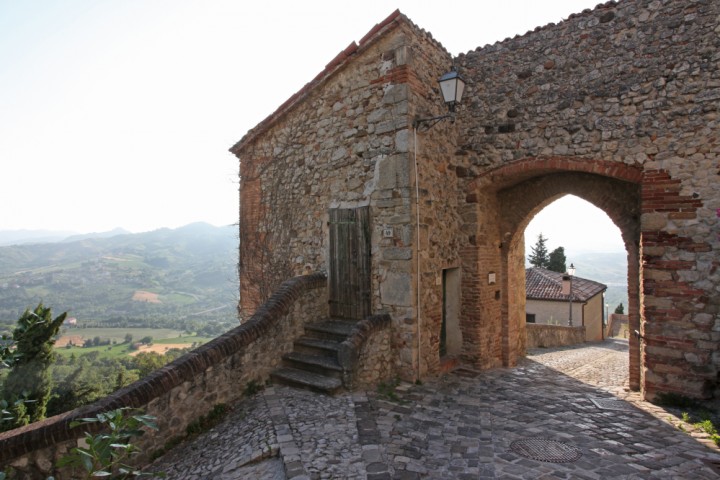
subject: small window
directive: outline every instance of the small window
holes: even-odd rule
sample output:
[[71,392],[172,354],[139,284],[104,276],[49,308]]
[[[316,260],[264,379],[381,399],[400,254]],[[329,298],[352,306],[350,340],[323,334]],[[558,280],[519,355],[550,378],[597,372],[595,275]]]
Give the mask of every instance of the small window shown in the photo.
[[536,316],[537,315],[533,314],[526,313],[526,323],[536,323]]

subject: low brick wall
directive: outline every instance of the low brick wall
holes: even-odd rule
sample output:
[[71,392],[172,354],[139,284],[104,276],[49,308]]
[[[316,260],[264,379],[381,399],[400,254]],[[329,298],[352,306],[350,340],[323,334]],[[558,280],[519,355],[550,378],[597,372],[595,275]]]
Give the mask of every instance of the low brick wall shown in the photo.
[[585,339],[585,326],[580,326],[574,327],[554,325],[536,324],[526,324],[527,338],[527,349],[547,347],[554,347],[574,345],[584,343]]
[[343,369],[343,383],[346,388],[351,389],[376,385],[380,382],[389,380],[397,376],[392,368],[395,364],[393,351],[391,347],[391,330],[392,320],[388,314],[371,316],[359,322],[350,335],[341,345],[338,353],[339,361]]
[[146,461],[149,455],[164,448],[167,442],[185,434],[186,427],[220,403],[230,403],[242,397],[249,382],[263,383],[269,378],[269,374],[279,363],[283,354],[292,350],[294,339],[301,335],[304,325],[327,313],[326,275],[320,273],[297,277],[283,283],[275,294],[248,321],[138,381],[93,404],[17,429],[0,434],[0,469],[10,466],[24,479],[43,479],[52,474],[59,480],[70,478],[68,472],[54,471],[55,462],[71,448],[76,445],[84,430],[80,428],[70,429],[70,422],[121,407],[140,408],[157,418],[159,430],[143,436],[139,445],[147,457],[138,457],[138,464]]

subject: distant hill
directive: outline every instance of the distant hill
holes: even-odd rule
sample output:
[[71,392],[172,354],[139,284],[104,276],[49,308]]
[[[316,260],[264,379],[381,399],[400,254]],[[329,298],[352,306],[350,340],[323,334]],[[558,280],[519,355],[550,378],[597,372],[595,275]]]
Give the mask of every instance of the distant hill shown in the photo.
[[86,239],[99,238],[109,238],[114,236],[127,234],[131,234],[131,232],[127,230],[120,228],[116,228],[110,231],[102,232],[97,232],[85,234],[77,234],[66,237],[62,241],[67,243]]
[[627,313],[628,302],[627,297],[627,254],[624,252],[615,252],[605,253],[589,252],[574,255],[572,261],[576,268],[576,274],[580,277],[597,281],[609,286],[606,292],[606,301],[609,305],[610,313],[613,313],[617,305],[622,302]]
[[0,232],[0,246],[17,245],[32,243],[48,243],[61,241],[70,236],[77,235],[77,232],[67,231],[35,230],[5,230]]
[[0,322],[7,324],[15,321],[24,309],[35,306],[41,301],[58,313],[67,311],[82,324],[111,324],[182,327],[186,323],[236,322],[235,308],[237,301],[238,284],[236,273],[238,241],[236,227],[216,227],[202,222],[175,229],[163,229],[137,234],[131,234],[118,230],[97,235],[84,235],[68,238],[60,242],[5,246],[0,247]]

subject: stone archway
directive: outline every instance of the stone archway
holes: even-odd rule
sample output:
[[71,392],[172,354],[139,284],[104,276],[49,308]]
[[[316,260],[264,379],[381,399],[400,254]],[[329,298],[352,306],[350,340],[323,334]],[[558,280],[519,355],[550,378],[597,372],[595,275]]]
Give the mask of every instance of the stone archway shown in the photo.
[[[525,228],[534,216],[545,207],[562,196],[572,194],[589,202],[605,212],[619,228],[626,248],[628,263],[628,310],[631,330],[640,329],[640,232],[641,170],[635,167],[605,162],[557,158],[549,159],[529,159],[515,162],[487,173],[488,181],[479,181],[478,185],[491,186],[497,211],[497,221],[500,243],[500,290],[506,293],[501,298],[501,311],[502,364],[513,366],[524,351],[525,344],[524,339],[525,299],[524,234]],[[630,340],[630,386],[637,391],[641,385],[641,360],[640,345],[637,338],[633,336]]]

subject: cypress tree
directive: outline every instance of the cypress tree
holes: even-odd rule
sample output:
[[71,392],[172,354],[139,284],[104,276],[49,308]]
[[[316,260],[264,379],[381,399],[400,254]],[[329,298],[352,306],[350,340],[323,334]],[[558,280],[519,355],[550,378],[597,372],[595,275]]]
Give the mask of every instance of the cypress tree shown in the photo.
[[32,311],[26,310],[19,320],[13,334],[16,358],[3,386],[3,397],[11,407],[13,421],[3,423],[3,427],[16,428],[44,418],[51,391],[51,383],[49,368],[54,358],[53,346],[58,332],[67,315],[66,311],[53,320],[50,308],[45,308],[41,303]]

